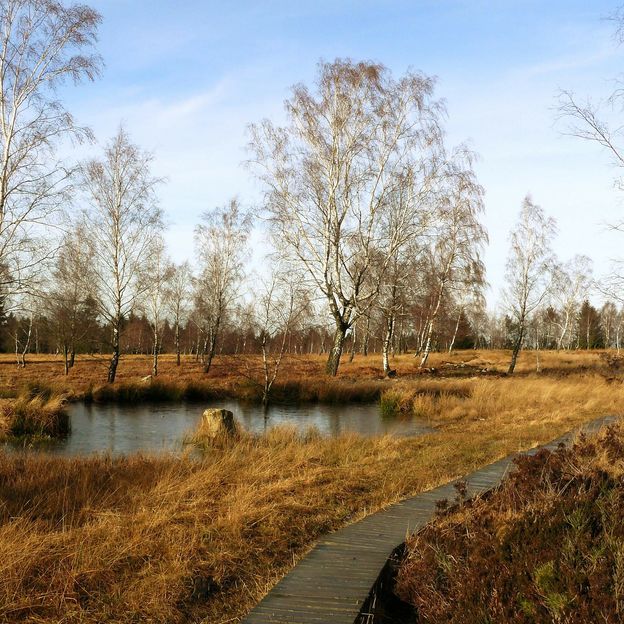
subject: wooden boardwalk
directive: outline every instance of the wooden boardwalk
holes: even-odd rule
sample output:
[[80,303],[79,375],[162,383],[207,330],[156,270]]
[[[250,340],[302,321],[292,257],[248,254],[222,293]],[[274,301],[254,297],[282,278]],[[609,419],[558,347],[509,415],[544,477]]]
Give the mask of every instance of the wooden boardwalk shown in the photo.
[[[493,463],[463,478],[402,501],[322,538],[306,557],[271,590],[243,621],[247,624],[353,624],[360,612],[393,550],[404,541],[407,535],[420,529],[435,516],[436,502],[445,499],[452,501],[456,499],[457,491],[454,486],[459,481],[466,481],[468,498],[484,493],[499,484],[511,467],[515,454]],[[526,454],[533,455],[541,448],[555,449],[559,444],[569,442],[580,430],[575,430],[541,447],[529,450]],[[593,421],[583,426],[581,430],[590,433],[616,421],[617,417],[610,416]]]

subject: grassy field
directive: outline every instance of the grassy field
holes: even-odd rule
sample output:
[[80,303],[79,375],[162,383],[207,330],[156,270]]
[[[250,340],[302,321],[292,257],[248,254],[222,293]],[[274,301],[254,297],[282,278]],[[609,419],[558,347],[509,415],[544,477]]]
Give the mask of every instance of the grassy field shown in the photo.
[[[435,432],[418,438],[361,438],[349,435],[330,439],[278,429],[262,437],[243,436],[231,442],[218,441],[204,446],[200,461],[186,456],[66,459],[0,452],[0,622],[237,622],[321,535],[402,498],[454,478],[505,455],[551,439],[593,417],[623,412],[624,390],[617,360],[609,364],[598,352],[540,353],[540,373],[536,373],[535,353],[524,353],[516,377],[504,377],[508,352],[469,352],[435,355],[430,364],[436,371],[419,372],[412,356],[396,358],[397,379],[383,380],[376,356],[345,362],[336,380],[323,376],[323,357],[290,359],[277,391],[285,398],[343,401],[381,398],[385,409],[397,413],[416,413],[436,428]],[[36,382],[74,396],[96,396],[105,372],[105,358],[80,358],[67,379],[63,377],[61,360],[50,356],[32,357],[27,368],[19,371],[8,356],[0,360],[0,380],[6,396]],[[227,395],[254,398],[254,384],[249,380],[254,364],[248,359],[219,358],[214,371],[207,378],[195,362],[185,361],[179,370],[170,357],[163,358],[159,397],[180,396],[187,387],[195,388],[193,397]],[[149,358],[127,357],[120,364],[118,386],[128,389],[118,397],[142,398],[140,378],[149,373]],[[114,401],[116,393],[103,391],[102,397]]]

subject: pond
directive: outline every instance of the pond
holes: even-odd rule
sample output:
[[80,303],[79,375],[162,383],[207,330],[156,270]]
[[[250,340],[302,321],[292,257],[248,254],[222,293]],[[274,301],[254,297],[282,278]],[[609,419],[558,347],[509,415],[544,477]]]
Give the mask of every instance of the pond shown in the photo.
[[125,454],[140,451],[149,453],[181,450],[184,436],[194,431],[197,427],[204,409],[212,407],[224,408],[232,411],[237,421],[248,431],[259,433],[277,425],[290,424],[303,431],[311,427],[317,428],[324,435],[337,435],[344,432],[354,432],[369,436],[388,433],[396,436],[419,435],[433,431],[425,422],[409,417],[383,418],[378,404],[333,405],[325,404],[273,405],[265,412],[261,406],[232,400],[221,400],[196,403],[158,403],[134,405],[122,404],[92,404],[76,403],[69,406],[72,433],[66,438],[46,443],[42,450],[55,454],[70,456],[99,452],[108,452],[114,455]]

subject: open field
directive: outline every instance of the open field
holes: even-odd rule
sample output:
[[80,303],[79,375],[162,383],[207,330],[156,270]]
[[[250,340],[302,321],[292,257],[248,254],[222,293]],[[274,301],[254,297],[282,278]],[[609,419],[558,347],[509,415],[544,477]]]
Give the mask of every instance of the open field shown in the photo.
[[[244,434],[240,440],[205,445],[200,461],[185,457],[150,457],[65,459],[0,453],[0,621],[33,622],[178,622],[189,621],[236,622],[310,546],[318,536],[405,497],[454,478],[512,452],[547,441],[593,417],[624,412],[624,387],[616,366],[607,366],[598,352],[540,353],[542,373],[535,374],[535,353],[524,353],[515,377],[502,376],[508,352],[469,352],[435,355],[431,364],[438,372],[419,373],[411,356],[395,358],[398,379],[383,380],[375,356],[344,363],[336,380],[328,380],[322,373],[324,357],[300,358],[288,362],[280,386],[286,396],[313,399],[352,400],[382,396],[383,405],[395,413],[415,412],[436,427],[436,432],[417,438],[380,438],[300,436],[281,429],[258,439]],[[0,383],[13,392],[28,382],[46,383],[79,396],[100,383],[105,371],[104,359],[81,358],[66,380],[62,374],[62,362],[51,356],[34,357],[25,370],[18,370],[7,355],[0,362]],[[180,370],[165,356],[160,377],[165,388],[205,383],[208,392],[252,396],[248,379],[240,376],[240,367],[250,364],[235,358],[218,358],[214,372],[205,377],[196,363],[186,361]],[[124,357],[119,368],[119,384],[133,385],[150,370],[148,358]]]

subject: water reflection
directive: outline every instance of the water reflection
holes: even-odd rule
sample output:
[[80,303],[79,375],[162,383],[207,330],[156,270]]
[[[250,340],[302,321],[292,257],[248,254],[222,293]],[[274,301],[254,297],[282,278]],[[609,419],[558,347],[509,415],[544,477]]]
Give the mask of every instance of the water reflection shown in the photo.
[[272,405],[265,411],[261,406],[230,400],[212,402],[190,403],[126,405],[110,404],[74,404],[70,406],[71,428],[72,433],[66,439],[55,441],[45,446],[47,452],[63,455],[79,455],[103,451],[115,454],[125,454],[138,451],[149,452],[176,451],[181,450],[183,437],[197,427],[203,410],[210,407],[220,407],[231,410],[240,424],[250,432],[261,433],[276,425],[287,424],[294,425],[303,432],[313,426],[325,435],[337,435],[344,432],[356,432],[368,436],[387,433],[400,436],[419,435],[432,431],[423,421],[408,418],[392,419],[383,418],[378,405],[328,405],[318,404],[296,405]]

